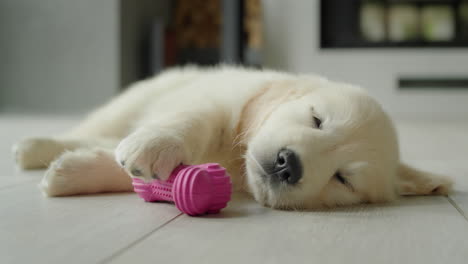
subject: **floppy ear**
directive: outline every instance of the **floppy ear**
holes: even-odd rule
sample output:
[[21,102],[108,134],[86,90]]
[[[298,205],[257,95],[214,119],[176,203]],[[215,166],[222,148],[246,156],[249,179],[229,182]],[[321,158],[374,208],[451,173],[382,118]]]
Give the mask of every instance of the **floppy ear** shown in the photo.
[[453,183],[451,179],[446,177],[422,171],[411,167],[405,164],[400,164],[398,169],[397,186],[398,193],[401,195],[447,195],[451,191]]
[[294,81],[288,80],[283,80],[279,81],[273,81],[268,83],[251,97],[243,107],[241,113],[236,129],[238,135],[242,135],[242,140],[250,138],[257,128],[261,126],[263,122],[267,119],[270,113],[274,110],[276,106],[286,101],[287,101],[298,97],[308,92],[305,90],[301,90]]

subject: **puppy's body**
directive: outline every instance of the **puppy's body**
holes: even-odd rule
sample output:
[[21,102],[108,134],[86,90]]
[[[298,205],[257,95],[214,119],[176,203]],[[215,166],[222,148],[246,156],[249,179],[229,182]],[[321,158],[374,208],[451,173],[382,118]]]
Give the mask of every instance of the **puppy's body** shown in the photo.
[[[57,196],[99,192],[132,190],[129,175],[147,180],[167,178],[172,170],[180,163],[194,164],[216,161],[229,169],[235,188],[249,190],[258,201],[265,205],[280,208],[310,208],[392,200],[397,194],[405,192],[418,194],[447,193],[451,183],[443,178],[422,173],[399,163],[397,140],[391,122],[377,103],[358,88],[309,75],[294,75],[270,71],[261,71],[230,67],[203,69],[190,67],[171,70],[151,79],[136,83],[115,99],[92,114],[72,131],[50,139],[28,139],[18,144],[16,153],[19,164],[26,169],[50,166],[41,184],[44,194]],[[288,158],[284,162],[279,158],[287,154]]]

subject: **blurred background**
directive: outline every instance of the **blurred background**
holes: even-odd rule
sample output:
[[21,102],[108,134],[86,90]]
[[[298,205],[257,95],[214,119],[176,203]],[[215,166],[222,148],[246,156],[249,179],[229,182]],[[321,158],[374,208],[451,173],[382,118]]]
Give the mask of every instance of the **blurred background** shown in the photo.
[[132,82],[149,77],[167,68],[185,64],[214,65],[221,63],[231,63],[259,68],[269,68],[301,73],[319,73],[331,79],[363,85],[394,116],[410,116],[420,118],[461,118],[468,121],[468,0],[209,0],[79,0],[0,0],[0,113],[31,113],[78,114],[86,112],[122,91]]

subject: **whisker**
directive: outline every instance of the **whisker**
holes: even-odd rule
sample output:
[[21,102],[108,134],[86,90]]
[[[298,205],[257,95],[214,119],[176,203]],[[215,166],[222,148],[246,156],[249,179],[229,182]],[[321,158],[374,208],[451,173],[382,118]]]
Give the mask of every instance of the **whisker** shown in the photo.
[[245,129],[234,138],[233,142],[234,142],[233,146],[232,150],[233,149],[243,143],[243,137],[247,134],[252,130],[259,127],[259,124],[253,124]]
[[259,170],[261,170],[262,173],[267,176],[272,176],[268,174],[253,155],[250,151],[251,150],[247,150],[246,152],[246,156],[250,158],[255,164]]

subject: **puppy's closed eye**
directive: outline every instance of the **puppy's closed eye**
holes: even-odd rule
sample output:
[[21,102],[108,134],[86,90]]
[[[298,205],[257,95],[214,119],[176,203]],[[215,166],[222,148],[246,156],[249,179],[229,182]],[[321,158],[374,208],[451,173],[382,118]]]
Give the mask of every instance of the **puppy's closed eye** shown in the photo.
[[349,189],[354,190],[353,186],[350,183],[342,174],[340,171],[338,171],[334,174],[333,178],[339,182],[340,183],[344,185],[349,188]]
[[334,174],[334,178],[340,182],[341,184],[345,184],[345,185],[347,184],[347,180],[343,177],[341,173],[339,171]]
[[322,123],[321,119],[317,118],[319,117],[313,116],[313,118],[314,124],[316,128],[321,129]]

